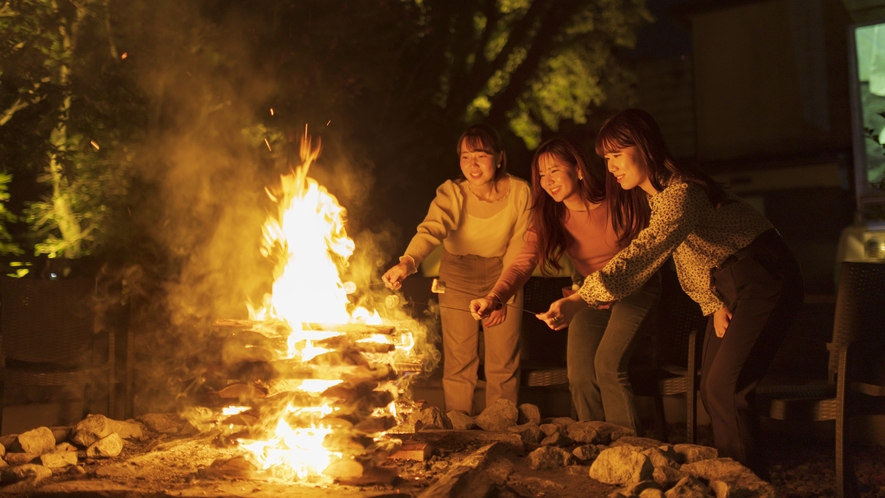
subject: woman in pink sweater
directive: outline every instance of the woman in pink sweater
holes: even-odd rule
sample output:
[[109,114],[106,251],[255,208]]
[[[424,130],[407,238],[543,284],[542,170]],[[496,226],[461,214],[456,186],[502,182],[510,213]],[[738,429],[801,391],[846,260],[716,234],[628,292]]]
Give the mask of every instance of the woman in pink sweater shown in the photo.
[[[648,202],[635,192],[615,189],[608,195],[620,196],[624,209],[611,211],[604,181],[591,173],[584,153],[565,139],[555,138],[545,142],[536,150],[532,164],[533,187],[530,222],[523,249],[505,270],[490,293],[485,297],[471,301],[470,308],[475,319],[480,319],[502,306],[528,279],[539,262],[542,272],[548,275],[562,269],[558,261],[567,254],[580,279],[602,268],[646,225],[648,218]],[[603,420],[637,430],[639,423],[627,370],[629,360],[660,293],[660,278],[651,278],[644,286],[605,309],[584,308],[568,323],[568,379],[573,402],[580,420]]]

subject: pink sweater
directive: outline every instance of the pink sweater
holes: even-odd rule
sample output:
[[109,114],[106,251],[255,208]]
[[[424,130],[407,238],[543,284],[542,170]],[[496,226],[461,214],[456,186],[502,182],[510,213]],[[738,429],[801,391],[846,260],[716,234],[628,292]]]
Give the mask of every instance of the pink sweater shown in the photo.
[[[564,227],[576,241],[565,251],[576,271],[585,276],[603,268],[611,258],[617,254],[623,247],[618,245],[616,235],[612,226],[607,203],[604,202],[585,212],[567,211],[564,221]],[[513,294],[527,282],[540,260],[538,234],[534,226],[530,226],[526,232],[526,239],[521,251],[504,271],[490,294],[496,297],[502,302],[507,302]]]

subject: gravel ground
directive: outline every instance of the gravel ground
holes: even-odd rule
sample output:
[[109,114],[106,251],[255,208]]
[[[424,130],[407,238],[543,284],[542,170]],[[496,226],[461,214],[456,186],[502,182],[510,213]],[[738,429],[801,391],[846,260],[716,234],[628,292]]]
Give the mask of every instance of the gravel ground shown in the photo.
[[[806,431],[789,431],[767,430],[765,434],[771,482],[779,493],[779,498],[814,498],[835,496],[835,448],[832,436],[820,435],[820,425],[816,429],[811,427]],[[885,498],[885,447],[872,445],[858,446],[853,447],[852,455],[861,498]],[[684,442],[684,425],[672,425],[668,428],[670,442]],[[712,437],[709,426],[700,426],[698,430],[698,443],[712,446]]]

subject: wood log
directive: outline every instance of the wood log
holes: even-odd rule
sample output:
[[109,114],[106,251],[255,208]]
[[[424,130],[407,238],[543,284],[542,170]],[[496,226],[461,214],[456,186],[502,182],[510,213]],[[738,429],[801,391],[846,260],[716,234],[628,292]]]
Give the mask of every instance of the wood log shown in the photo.
[[402,445],[403,446],[388,458],[396,460],[426,461],[430,459],[433,449],[430,444],[424,443],[409,442]]
[[249,383],[236,383],[227,386],[217,392],[218,396],[223,399],[235,399],[244,400],[258,398],[263,398],[267,396],[267,391],[265,388]]

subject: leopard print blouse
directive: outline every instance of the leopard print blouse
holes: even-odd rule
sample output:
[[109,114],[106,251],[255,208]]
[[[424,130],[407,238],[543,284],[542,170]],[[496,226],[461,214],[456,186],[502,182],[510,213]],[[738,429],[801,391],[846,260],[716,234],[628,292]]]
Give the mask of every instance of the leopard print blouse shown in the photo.
[[586,278],[579,292],[581,297],[591,306],[624,298],[643,285],[652,274],[672,255],[681,285],[687,294],[700,305],[704,315],[709,315],[724,306],[711,284],[711,271],[718,266],[729,256],[746,246],[762,233],[772,228],[771,223],[753,207],[733,196],[734,202],[715,208],[699,185],[675,179],[661,191],[650,197],[651,215],[648,227],[640,232],[630,245],[618,253],[603,269],[592,274]]

